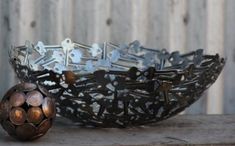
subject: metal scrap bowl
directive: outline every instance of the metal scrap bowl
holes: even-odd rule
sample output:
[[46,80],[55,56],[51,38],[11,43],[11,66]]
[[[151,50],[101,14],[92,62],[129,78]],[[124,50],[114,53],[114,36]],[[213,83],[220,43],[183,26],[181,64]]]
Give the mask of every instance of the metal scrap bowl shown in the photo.
[[[208,87],[213,84],[219,75],[226,61],[218,55],[207,55],[203,54],[203,50],[199,49],[185,54],[182,54],[177,51],[170,53],[165,50],[152,49],[141,46],[138,40],[128,45],[116,45],[111,43],[95,44],[89,46],[73,42],[69,39],[65,39],[60,45],[52,46],[45,46],[41,41],[34,45],[27,42],[25,46],[18,47],[14,47],[10,54],[10,61],[18,77],[23,81],[35,82],[41,85],[55,95],[58,114],[71,120],[80,125],[100,127],[122,127],[139,125],[156,122],[170,117],[182,111],[196,101]],[[16,105],[21,104],[19,101]],[[36,118],[40,119],[40,115]]]
[[32,140],[36,139],[44,135],[52,125],[53,120],[55,116],[55,104],[52,98],[46,90],[41,89],[44,88],[32,83],[21,83],[11,88],[5,95],[2,100],[0,104],[0,122],[4,130],[6,130],[10,136],[23,141]]

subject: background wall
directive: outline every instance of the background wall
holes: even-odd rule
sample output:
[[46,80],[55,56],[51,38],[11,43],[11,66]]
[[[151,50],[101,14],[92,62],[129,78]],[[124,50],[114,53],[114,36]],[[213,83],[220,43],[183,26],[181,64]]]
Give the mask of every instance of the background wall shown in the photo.
[[189,108],[184,113],[197,114],[206,114],[235,113],[235,100],[234,96],[235,90],[235,15],[235,0],[40,0],[0,0],[0,65],[1,71],[0,82],[1,86],[0,91],[2,97],[6,90],[17,81],[13,72],[8,62],[8,50],[11,45],[23,45],[26,39],[36,43],[39,39],[46,43],[53,44],[57,44],[66,37],[68,37],[75,41],[90,44],[98,42],[110,41],[114,43],[128,43],[137,39],[141,41],[144,46],[156,48],[168,48],[170,51],[177,50],[184,52],[200,48],[204,48],[206,53],[214,54],[218,53],[223,56],[227,56],[227,63],[225,68],[216,83],[206,92],[202,98]]

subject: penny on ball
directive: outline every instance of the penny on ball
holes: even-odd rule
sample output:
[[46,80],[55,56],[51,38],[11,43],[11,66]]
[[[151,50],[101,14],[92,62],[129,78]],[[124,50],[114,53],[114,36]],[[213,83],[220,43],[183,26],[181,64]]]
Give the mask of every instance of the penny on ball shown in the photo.
[[13,93],[10,97],[10,101],[9,99],[11,105],[14,107],[17,107],[23,105],[26,99],[26,95],[22,92],[17,92]]
[[43,95],[38,91],[34,90],[28,93],[27,94],[26,101],[29,105],[34,106],[40,106],[42,104],[43,100]]
[[49,93],[48,90],[40,85],[38,85],[38,89],[46,96],[48,97],[52,97],[52,94]]
[[16,130],[15,132],[15,126],[9,121],[3,121],[2,124],[3,129],[7,131],[9,135],[15,135]]
[[4,100],[6,101],[1,101],[0,104],[0,119],[2,120],[6,120],[9,116],[10,111],[11,107],[11,106],[8,100]]
[[35,136],[36,130],[37,130],[35,126],[31,123],[24,123],[26,124],[21,125],[16,128],[16,133],[17,137],[19,140],[23,140],[23,141],[32,139],[33,136]]
[[49,119],[45,119],[45,120],[41,122],[41,123],[38,127],[38,133],[43,133],[43,134],[47,132],[48,130],[52,125],[52,121]]
[[36,89],[37,87],[37,85],[32,83],[22,83],[17,85],[17,89],[21,91],[31,91]]
[[13,124],[17,125],[21,125],[25,122],[26,118],[26,114],[25,110],[19,107],[17,107],[13,108],[10,112],[10,120]]
[[47,97],[46,97],[43,102],[42,105],[43,112],[46,117],[50,118],[54,116],[56,111],[55,110],[55,106],[54,102],[51,98]]
[[37,107],[32,107],[28,110],[27,114],[27,118],[28,122],[30,122],[36,124],[40,123],[42,120],[44,116],[42,111],[41,108]]

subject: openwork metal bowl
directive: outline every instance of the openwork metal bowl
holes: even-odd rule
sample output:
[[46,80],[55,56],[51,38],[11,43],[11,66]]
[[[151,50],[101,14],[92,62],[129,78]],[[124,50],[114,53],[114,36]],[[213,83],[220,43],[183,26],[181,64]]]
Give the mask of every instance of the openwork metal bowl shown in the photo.
[[111,43],[95,44],[89,46],[73,42],[69,39],[65,39],[60,45],[51,46],[47,46],[40,42],[34,45],[26,41],[25,46],[13,47],[10,53],[10,61],[14,68],[16,73],[20,80],[30,82],[35,82],[43,86],[56,96],[57,112],[60,115],[69,119],[78,124],[87,126],[110,127],[125,127],[131,125],[140,125],[159,121],[170,117],[182,111],[198,99],[205,90],[213,84],[219,75],[226,61],[218,55],[204,55],[202,49],[197,50],[186,54],[180,54],[178,51],[170,53],[164,49],[158,50],[142,47],[138,41],[133,42],[128,45],[116,45]]

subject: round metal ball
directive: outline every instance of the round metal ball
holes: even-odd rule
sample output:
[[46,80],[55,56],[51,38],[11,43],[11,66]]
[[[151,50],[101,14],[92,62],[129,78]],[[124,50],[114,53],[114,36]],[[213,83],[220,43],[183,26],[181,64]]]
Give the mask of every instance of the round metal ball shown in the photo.
[[46,133],[51,127],[56,114],[55,104],[54,100],[49,92],[44,88],[38,85],[31,83],[21,83],[11,88],[5,95],[0,103],[0,121],[2,126],[4,130],[6,130],[9,135],[19,140],[25,141],[32,140],[36,139],[46,134]]

